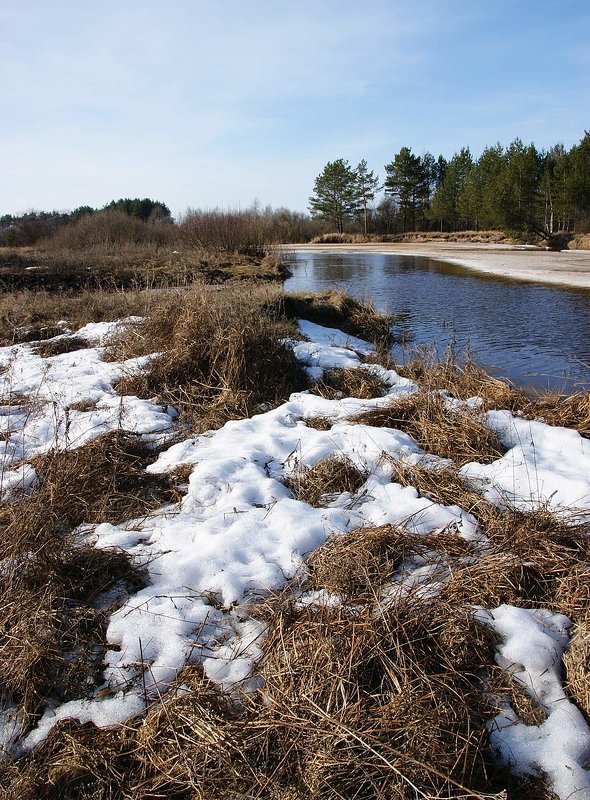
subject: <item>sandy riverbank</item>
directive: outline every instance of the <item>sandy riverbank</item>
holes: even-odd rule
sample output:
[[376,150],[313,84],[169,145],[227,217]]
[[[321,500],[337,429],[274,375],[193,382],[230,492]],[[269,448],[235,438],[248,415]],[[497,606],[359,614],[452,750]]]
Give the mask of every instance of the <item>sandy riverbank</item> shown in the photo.
[[376,244],[338,245],[290,245],[289,250],[300,250],[330,251],[342,253],[364,252],[422,256],[440,260],[467,268],[500,276],[510,279],[568,286],[590,289],[590,251],[574,250],[554,252],[508,245],[466,244],[455,243],[392,244]]

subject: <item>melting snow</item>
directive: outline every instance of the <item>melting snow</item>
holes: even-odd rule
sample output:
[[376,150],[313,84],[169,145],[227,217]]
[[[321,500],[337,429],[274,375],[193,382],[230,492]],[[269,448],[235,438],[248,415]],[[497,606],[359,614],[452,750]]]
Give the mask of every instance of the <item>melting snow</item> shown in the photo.
[[[398,430],[350,424],[347,417],[415,391],[417,386],[394,371],[361,362],[372,346],[341,332],[302,322],[300,328],[309,341],[286,342],[314,378],[335,367],[368,369],[378,375],[387,387],[386,396],[370,400],[346,398],[330,401],[303,391],[276,409],[169,446],[148,469],[157,474],[184,464],[193,465],[187,494],[178,505],[164,507],[150,517],[116,526],[107,524],[84,528],[85,536],[99,548],[121,547],[145,565],[150,581],[110,617],[103,683],[90,698],[48,706],[34,730],[19,741],[14,708],[0,712],[0,748],[18,754],[34,749],[60,719],[73,718],[103,727],[118,724],[144,710],[146,696],[153,698],[169,686],[186,663],[199,660],[208,676],[223,686],[256,685],[255,666],[265,628],[247,614],[250,601],[303,573],[306,556],[334,533],[344,534],[358,527],[392,523],[422,535],[451,526],[469,541],[481,538],[475,519],[457,506],[446,507],[419,496],[416,490],[392,482],[392,458],[413,462],[426,457],[411,437]],[[141,434],[150,441],[159,441],[173,431],[174,410],[134,397],[118,397],[113,385],[123,374],[144,368],[146,359],[117,363],[104,363],[102,346],[121,323],[101,323],[61,337],[82,337],[96,346],[50,358],[40,358],[28,344],[0,350],[0,365],[6,368],[0,382],[5,404],[0,410],[2,490],[7,497],[16,487],[31,488],[36,476],[26,460],[51,448],[75,447],[107,431],[120,428]],[[567,639],[568,619],[542,611],[503,606],[492,611],[478,610],[478,617],[495,628],[503,640],[497,658],[547,710],[547,721],[537,728],[524,725],[509,708],[494,721],[493,741],[500,754],[522,772],[546,771],[560,797],[588,797],[590,776],[582,767],[588,753],[589,732],[582,716],[563,694],[558,669]],[[510,451],[491,465],[468,464],[463,474],[481,480],[491,501],[527,507],[548,501],[556,507],[590,508],[590,457],[586,442],[576,432],[516,418],[506,410],[488,413],[488,424],[500,434]],[[284,480],[295,472],[330,456],[348,457],[366,478],[359,492],[332,497],[322,509],[294,499]],[[400,583],[434,589],[440,575],[431,565],[417,561],[400,573]],[[332,425],[323,432],[305,424],[312,417],[325,417]],[[308,595],[300,602],[315,603],[319,597]],[[322,596],[322,602],[338,602],[337,598]]]

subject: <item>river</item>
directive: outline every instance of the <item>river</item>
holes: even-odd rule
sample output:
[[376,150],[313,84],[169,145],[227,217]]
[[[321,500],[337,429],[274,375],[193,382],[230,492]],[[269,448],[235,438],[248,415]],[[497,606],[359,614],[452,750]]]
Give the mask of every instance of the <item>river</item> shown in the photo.
[[567,392],[590,388],[590,290],[585,290],[513,281],[473,271],[427,257],[369,253],[286,252],[284,258],[293,273],[284,285],[287,291],[322,291],[330,288],[341,289],[358,298],[371,299],[379,310],[402,316],[395,328],[398,337],[406,343],[394,348],[394,356],[401,360],[411,357],[416,348],[429,346],[442,356],[452,342],[460,355],[468,347],[475,360],[492,374],[509,379],[516,385],[535,390],[550,389]]

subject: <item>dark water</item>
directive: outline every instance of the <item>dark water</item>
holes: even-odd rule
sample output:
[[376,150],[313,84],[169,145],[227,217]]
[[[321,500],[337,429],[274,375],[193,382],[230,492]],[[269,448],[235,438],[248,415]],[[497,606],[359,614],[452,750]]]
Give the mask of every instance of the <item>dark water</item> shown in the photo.
[[307,252],[286,254],[293,276],[284,284],[287,291],[324,290],[328,288],[343,289],[355,297],[372,299],[378,309],[404,316],[395,329],[409,344],[396,350],[397,357],[409,356],[413,348],[427,344],[433,346],[441,356],[451,341],[460,353],[468,346],[476,361],[494,374],[511,379],[516,385],[538,389],[554,389],[570,392],[579,389],[590,389],[590,291],[516,282],[479,273],[428,258],[383,254]]

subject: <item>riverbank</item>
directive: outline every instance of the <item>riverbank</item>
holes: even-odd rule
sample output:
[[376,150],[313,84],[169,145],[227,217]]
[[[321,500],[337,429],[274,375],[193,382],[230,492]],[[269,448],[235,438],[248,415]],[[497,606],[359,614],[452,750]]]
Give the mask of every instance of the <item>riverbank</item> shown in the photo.
[[568,797],[590,791],[587,715],[590,711],[588,590],[590,484],[588,395],[534,401],[469,364],[415,362],[400,368],[360,335],[383,344],[383,326],[371,311],[341,294],[292,296],[272,287],[199,287],[136,295],[103,320],[110,297],[98,296],[100,323],[82,318],[78,304],[55,307],[42,337],[31,326],[18,328],[19,343],[0,348],[2,539],[0,579],[0,665],[4,679],[0,702],[0,794],[10,800],[46,800],[246,797],[337,800],[390,797]]
[[284,249],[295,252],[379,253],[426,257],[512,280],[540,283],[590,289],[590,251],[572,250],[553,252],[527,246],[449,243],[403,243],[385,244],[328,245],[290,245]]

